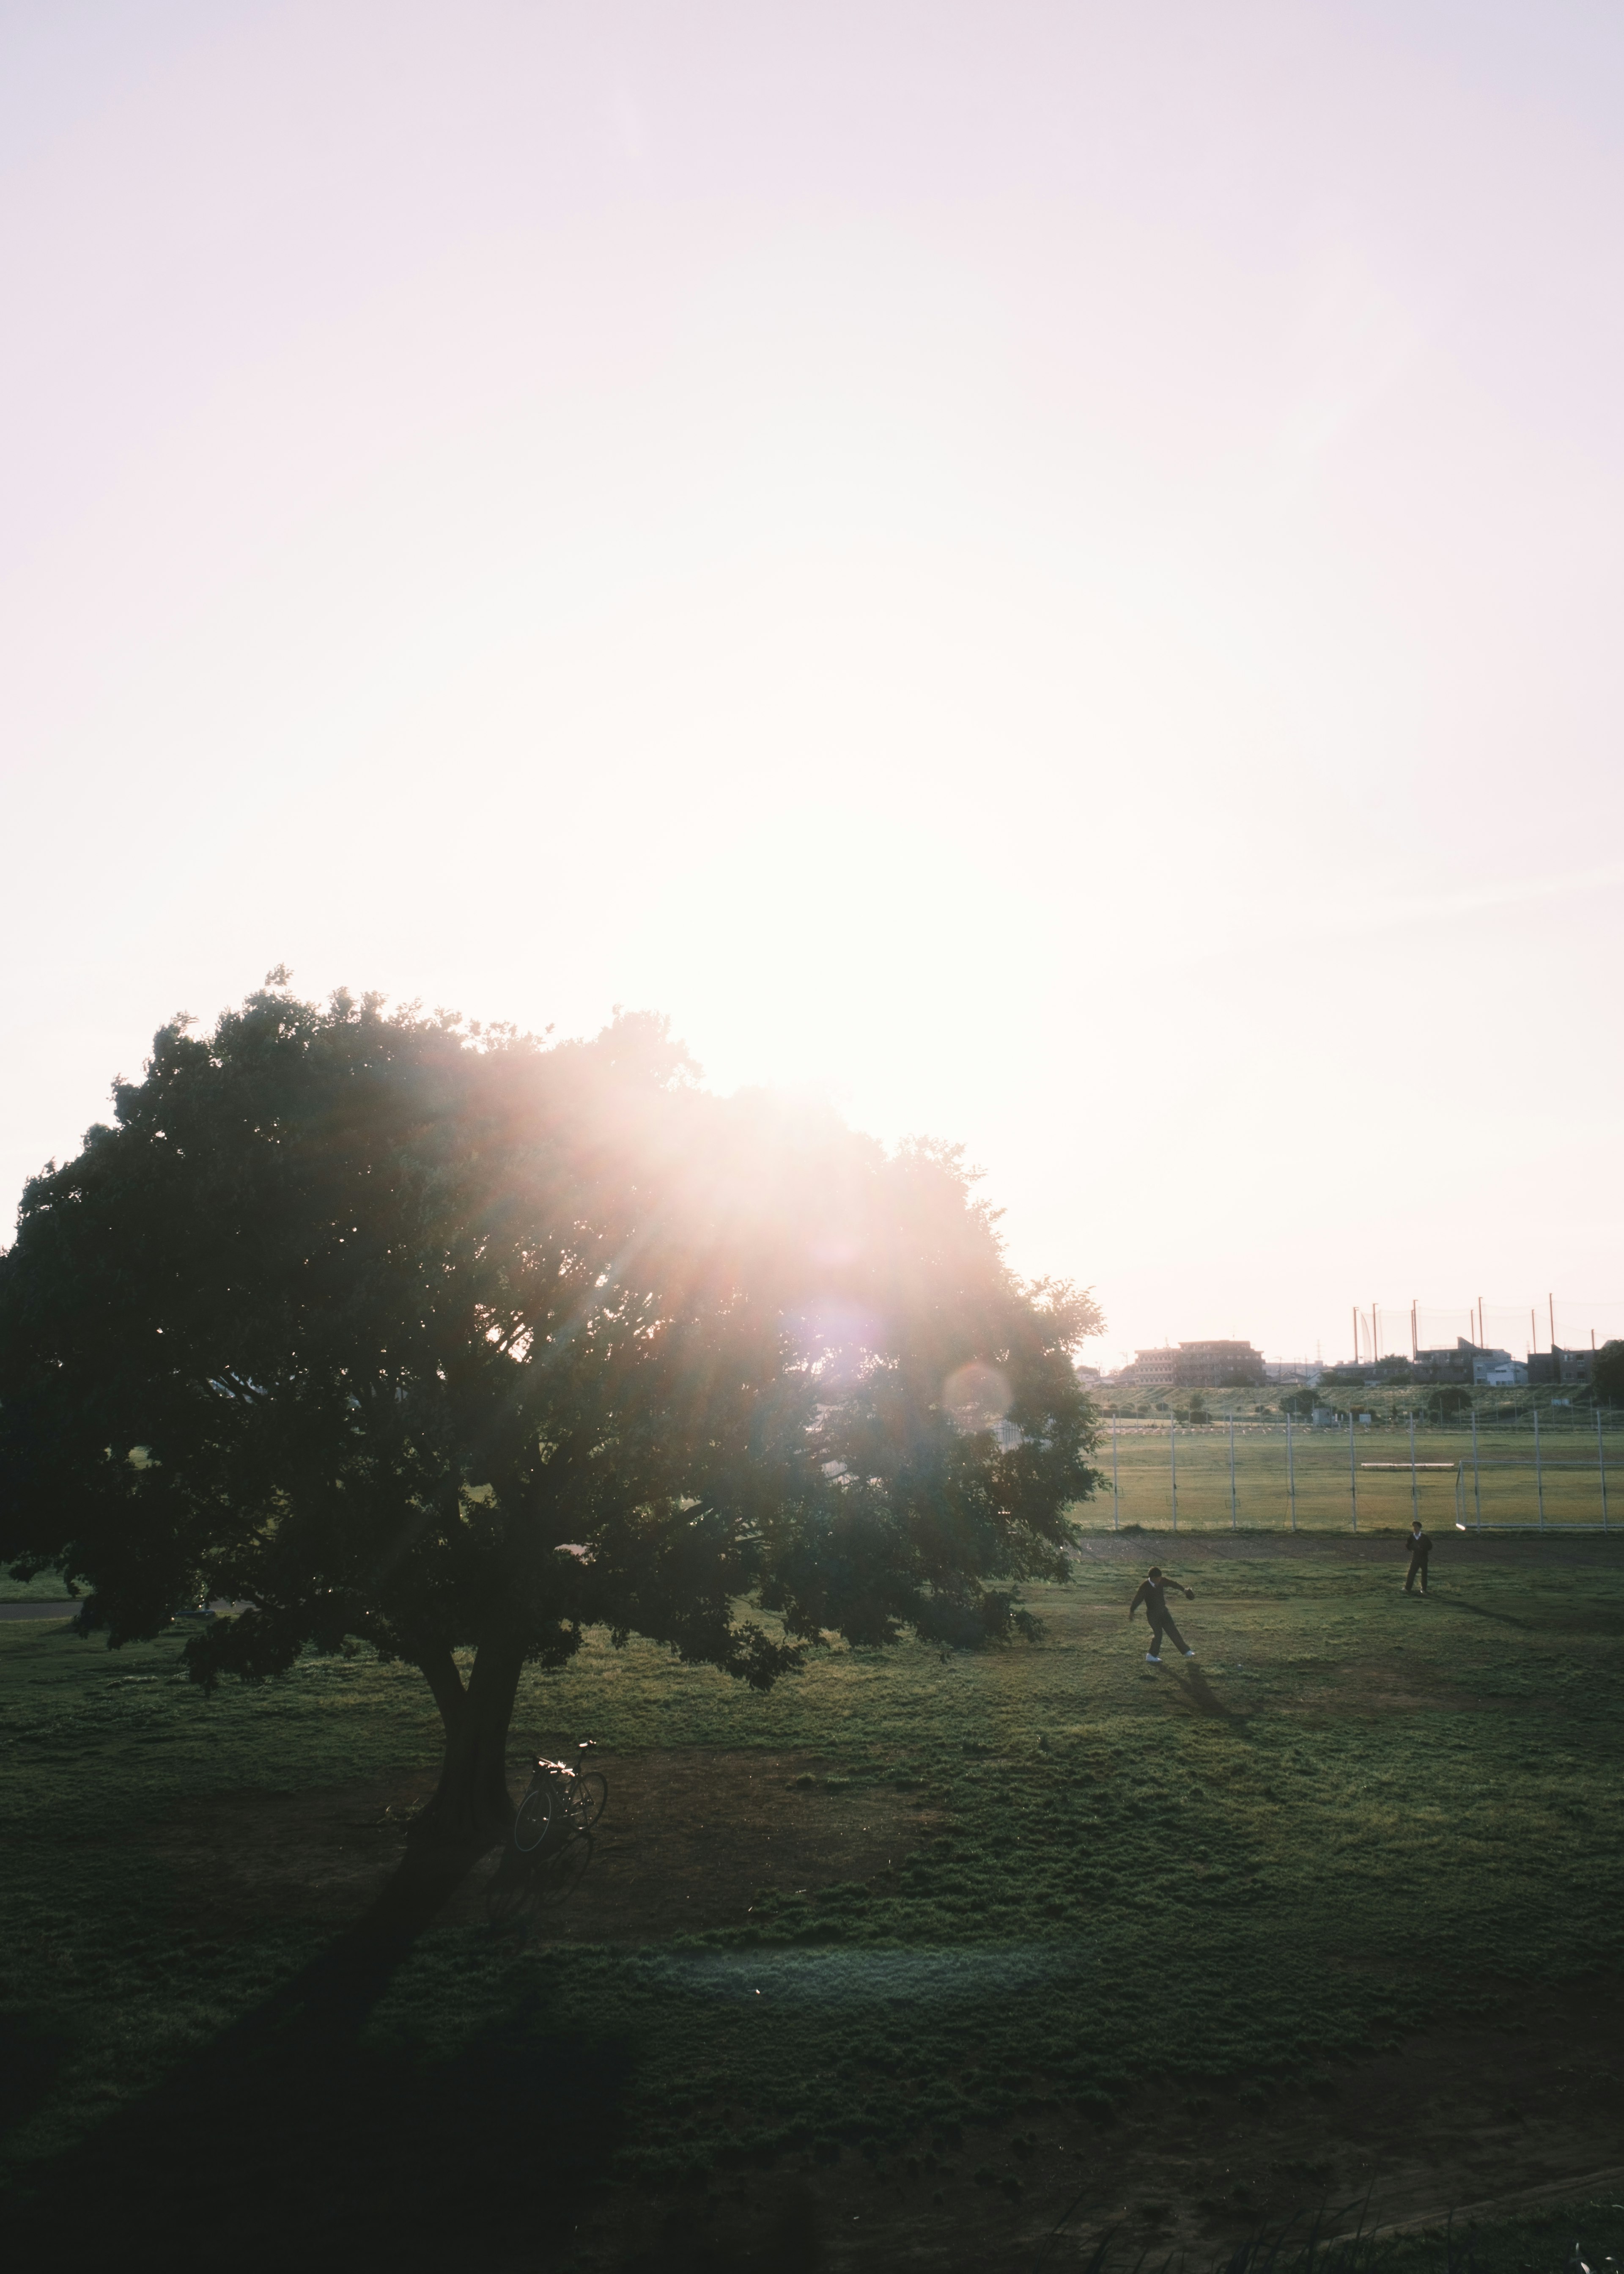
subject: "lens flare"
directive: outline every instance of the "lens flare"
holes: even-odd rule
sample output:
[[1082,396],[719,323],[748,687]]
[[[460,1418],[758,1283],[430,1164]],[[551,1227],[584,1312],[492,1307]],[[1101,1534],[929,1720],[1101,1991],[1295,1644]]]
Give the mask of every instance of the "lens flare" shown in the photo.
[[980,1361],[973,1361],[955,1370],[943,1384],[943,1404],[957,1427],[968,1434],[994,1428],[1004,1419],[1011,1401],[1008,1381],[998,1368]]

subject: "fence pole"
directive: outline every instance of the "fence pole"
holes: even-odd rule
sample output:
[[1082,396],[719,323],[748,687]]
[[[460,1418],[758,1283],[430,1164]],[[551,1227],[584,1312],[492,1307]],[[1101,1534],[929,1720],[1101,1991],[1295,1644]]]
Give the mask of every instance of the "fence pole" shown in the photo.
[[1597,1408],[1597,1426],[1598,1462],[1601,1492],[1602,1528],[1605,1535],[1608,1531],[1608,1515],[1605,1450],[1601,1410]]
[[1288,1470],[1288,1486],[1291,1530],[1294,1533],[1297,1528],[1292,1428],[1292,1417],[1289,1409],[1286,1415],[1286,1442]]
[[1412,1516],[1416,1521],[1419,1522],[1415,1426],[1415,1415],[1412,1410],[1409,1415],[1409,1427],[1412,1495]]
[[1169,1421],[1169,1435],[1171,1484],[1172,1526],[1174,1534],[1177,1532],[1177,1421]]
[[1357,1517],[1356,1440],[1357,1433],[1357,1415],[1350,1408],[1350,1460],[1351,1519],[1351,1528],[1357,1533]]
[[1474,1484],[1474,1502],[1477,1530],[1480,1533],[1482,1526],[1478,1441],[1477,1416],[1474,1404],[1471,1409],[1472,1456]]
[[1231,1501],[1232,1531],[1237,1529],[1235,1447],[1235,1421],[1232,1412],[1229,1416],[1229,1476]]
[[1538,1529],[1543,1532],[1545,1524],[1543,1492],[1543,1477],[1538,1414],[1537,1404],[1532,1409],[1535,1462],[1538,1512]]
[[1117,1440],[1117,1418],[1114,1412],[1111,1419],[1112,1437],[1113,1531],[1120,1531],[1119,1512]]

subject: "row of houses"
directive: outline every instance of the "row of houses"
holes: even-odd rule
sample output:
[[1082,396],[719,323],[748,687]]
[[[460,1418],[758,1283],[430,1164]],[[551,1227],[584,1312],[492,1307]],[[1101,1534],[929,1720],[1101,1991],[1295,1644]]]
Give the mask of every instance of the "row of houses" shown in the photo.
[[[1395,1356],[1368,1365],[1328,1368],[1328,1379],[1342,1384],[1406,1382],[1499,1387],[1585,1385],[1592,1381],[1593,1350],[1558,1348],[1518,1359],[1504,1349],[1478,1345],[1462,1337],[1454,1346],[1419,1350],[1412,1360]],[[1137,1351],[1132,1361],[1111,1377],[1091,1367],[1077,1369],[1087,1386],[1155,1390],[1259,1387],[1291,1382],[1312,1382],[1320,1379],[1320,1367],[1267,1361],[1248,1341],[1205,1339]]]
[[1465,1338],[1458,1338],[1454,1348],[1419,1349],[1413,1363],[1412,1378],[1432,1382],[1454,1382],[1500,1387],[1531,1385],[1583,1385],[1592,1381],[1594,1351],[1556,1347],[1546,1352],[1530,1352],[1525,1359],[1516,1359],[1505,1350],[1477,1345]]

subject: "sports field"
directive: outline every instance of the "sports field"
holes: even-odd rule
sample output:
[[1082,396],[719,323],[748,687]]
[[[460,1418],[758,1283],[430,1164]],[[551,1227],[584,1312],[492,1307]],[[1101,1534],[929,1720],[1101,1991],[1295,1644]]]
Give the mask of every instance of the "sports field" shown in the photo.
[[[400,1857],[402,1822],[432,1782],[435,1720],[418,1676],[372,1660],[306,1659],[282,1682],[205,1699],[177,1677],[177,1636],[112,1655],[49,1623],[0,1624],[4,2077],[11,2236],[44,2250],[71,2203],[82,2263],[435,2265],[471,2236],[492,2268],[1027,2267],[1062,2215],[1062,2266],[1115,2228],[1128,2255],[1183,2248],[1204,2266],[1263,2216],[1365,2197],[1388,2220],[1580,2194],[1587,2255],[1624,2255],[1619,2002],[1624,1875],[1624,1547],[1602,1540],[1470,1539],[1448,1533],[1427,1600],[1402,1596],[1397,1540],[1194,1538],[1159,1555],[1198,1591],[1179,1610],[1199,1660],[1149,1668],[1124,1611],[1150,1543],[1092,1537],[1069,1587],[1033,1590],[1042,1640],[980,1655],[841,1650],[763,1699],[648,1647],[595,1642],[568,1675],[539,1677],[523,1693],[513,1756],[594,1733],[612,1783],[602,1845],[575,1905],[528,1946],[491,1938],[476,1876],[421,1934],[349,1934]],[[1538,2265],[1524,2225],[1480,2237],[1485,2267]]]
[[[1433,1533],[1468,1525],[1560,1528],[1624,1525],[1624,1424],[1609,1415],[1599,1440],[1593,1414],[1542,1421],[1537,1443],[1530,1420],[1480,1420],[1475,1442],[1470,1427],[1420,1422],[1414,1432],[1414,1497],[1408,1427],[1355,1426],[1351,1448],[1348,1428],[1286,1427],[1282,1421],[1237,1420],[1234,1432],[1234,1502],[1231,1506],[1230,1434],[1222,1421],[1193,1427],[1136,1420],[1120,1422],[1115,1432],[1116,1515],[1120,1524],[1172,1529],[1175,1480],[1179,1529],[1245,1527],[1348,1530],[1357,1525],[1373,1530],[1408,1527],[1415,1512]],[[1113,1437],[1108,1420],[1096,1457],[1106,1481],[1097,1499],[1077,1515],[1090,1528],[1109,1527],[1113,1520]]]

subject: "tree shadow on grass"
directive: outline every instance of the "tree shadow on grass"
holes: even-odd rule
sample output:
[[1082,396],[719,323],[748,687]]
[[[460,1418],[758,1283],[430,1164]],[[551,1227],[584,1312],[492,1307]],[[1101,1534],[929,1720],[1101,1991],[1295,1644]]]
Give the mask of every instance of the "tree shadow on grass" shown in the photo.
[[49,2016],[34,2012],[13,2011],[0,2015],[0,2135],[15,2128],[34,2113],[49,2097],[58,2071],[74,2045],[71,2035],[56,2026]]
[[120,2111],[86,2141],[32,2173],[29,2200],[8,2205],[3,2227],[14,2265],[68,2263],[211,2270],[439,2268],[472,2251],[482,2268],[567,2265],[583,2175],[601,2170],[620,2139],[630,2050],[565,2023],[545,1978],[442,2060],[362,2042],[365,2022],[470,1859],[410,1857],[363,1920],[301,1973],[182,2065],[140,2104]]

